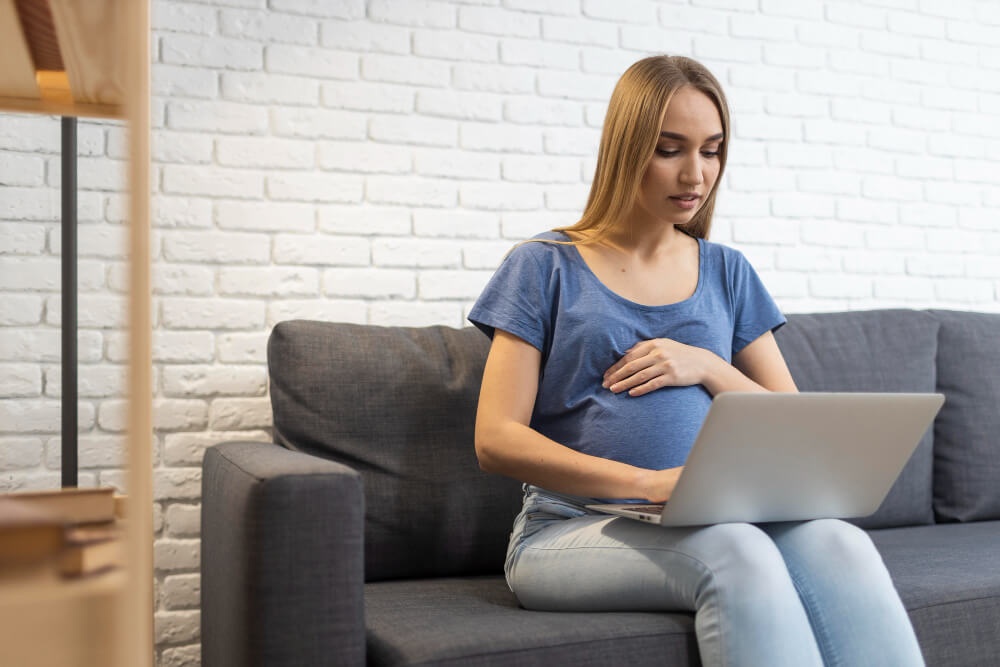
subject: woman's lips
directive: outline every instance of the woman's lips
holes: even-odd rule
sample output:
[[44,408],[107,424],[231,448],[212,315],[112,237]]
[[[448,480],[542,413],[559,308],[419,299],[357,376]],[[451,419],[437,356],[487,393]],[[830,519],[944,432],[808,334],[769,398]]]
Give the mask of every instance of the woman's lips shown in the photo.
[[697,207],[700,200],[700,195],[682,195],[670,196],[669,199],[672,202],[678,207],[684,210],[691,210]]

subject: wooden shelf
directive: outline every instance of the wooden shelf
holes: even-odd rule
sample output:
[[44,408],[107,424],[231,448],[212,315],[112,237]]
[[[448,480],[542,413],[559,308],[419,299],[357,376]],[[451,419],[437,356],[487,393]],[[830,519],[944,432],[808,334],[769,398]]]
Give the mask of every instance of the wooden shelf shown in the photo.
[[124,112],[122,106],[94,104],[84,104],[56,99],[33,99],[10,97],[0,97],[0,111],[5,112],[21,113],[113,119],[121,119]]
[[122,0],[0,0],[0,62],[0,109],[18,112],[124,119],[124,60],[118,47],[123,41]]
[[72,580],[33,576],[0,579],[0,664],[34,667],[150,667],[153,661],[152,402],[151,304],[149,207],[150,163],[150,105],[149,100],[150,0],[0,0],[0,111],[124,120],[128,127],[129,147],[128,187],[129,195],[129,288],[128,455],[125,554],[126,567],[108,574]]

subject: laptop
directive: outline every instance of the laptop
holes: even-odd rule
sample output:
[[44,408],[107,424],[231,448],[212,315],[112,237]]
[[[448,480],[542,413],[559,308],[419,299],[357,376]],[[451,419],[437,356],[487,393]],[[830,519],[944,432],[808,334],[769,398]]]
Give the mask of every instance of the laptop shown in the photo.
[[932,393],[752,393],[730,392],[715,396],[669,501],[662,505],[622,503],[586,505],[593,510],[667,526],[703,525],[732,522],[756,523],[867,516],[877,510],[944,403],[944,395]]

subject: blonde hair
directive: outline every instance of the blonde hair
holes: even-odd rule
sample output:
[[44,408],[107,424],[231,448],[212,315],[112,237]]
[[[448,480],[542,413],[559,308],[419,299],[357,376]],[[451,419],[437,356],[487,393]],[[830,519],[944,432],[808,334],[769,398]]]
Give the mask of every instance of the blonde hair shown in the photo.
[[715,77],[700,63],[687,57],[661,55],[644,58],[631,65],[618,81],[610,99],[601,138],[594,177],[586,206],[580,220],[573,225],[556,229],[562,232],[589,232],[575,243],[588,244],[598,242],[627,219],[637,199],[643,176],[656,148],[666,110],[675,92],[685,86],[690,86],[704,93],[712,100],[719,112],[724,136],[719,153],[720,167],[718,176],[700,209],[683,229],[688,235],[708,239],[718,186],[725,167],[730,129],[730,118],[727,102],[721,86]]

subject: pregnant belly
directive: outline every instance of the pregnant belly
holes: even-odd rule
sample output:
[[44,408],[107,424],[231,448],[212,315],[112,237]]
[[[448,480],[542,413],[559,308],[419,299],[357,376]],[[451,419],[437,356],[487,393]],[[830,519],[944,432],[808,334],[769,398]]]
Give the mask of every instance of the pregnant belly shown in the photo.
[[649,469],[662,469],[683,465],[711,403],[711,396],[704,388],[699,386],[664,388],[640,397],[605,392],[595,400],[597,410],[589,410],[586,420],[581,420],[577,443],[579,451]]

